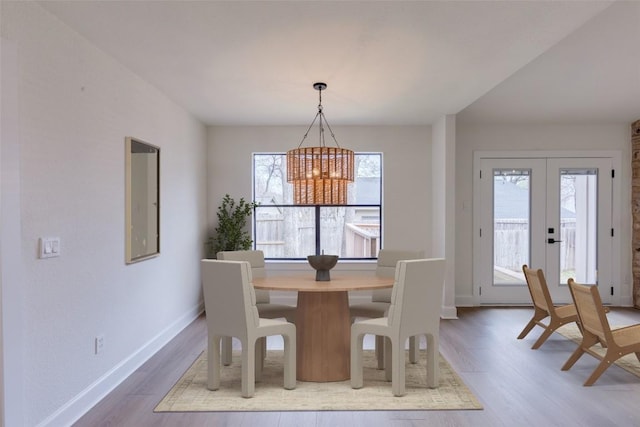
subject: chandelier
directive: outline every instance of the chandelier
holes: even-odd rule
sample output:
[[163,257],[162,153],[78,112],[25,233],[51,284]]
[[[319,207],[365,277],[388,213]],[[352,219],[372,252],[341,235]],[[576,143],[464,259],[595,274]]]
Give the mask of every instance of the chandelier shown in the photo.
[[[287,181],[293,184],[293,202],[297,205],[347,205],[347,184],[354,181],[354,155],[353,151],[340,147],[324,115],[322,105],[322,91],[328,87],[325,83],[318,82],[312,85],[319,93],[319,99],[318,112],[303,137],[298,147],[287,152]],[[317,120],[319,124],[319,146],[300,148]],[[326,147],[324,130],[325,124],[337,147]]]

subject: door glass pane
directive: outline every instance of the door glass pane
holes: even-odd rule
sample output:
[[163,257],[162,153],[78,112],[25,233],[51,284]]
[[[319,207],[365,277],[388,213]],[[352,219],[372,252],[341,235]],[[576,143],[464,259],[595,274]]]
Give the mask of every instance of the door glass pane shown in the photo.
[[565,169],[560,171],[560,222],[561,226],[560,267],[560,284],[566,285],[568,278],[573,277],[577,282],[587,284],[597,284],[597,169]]
[[493,285],[526,285],[522,270],[522,264],[529,264],[530,250],[530,170],[526,169],[493,169],[493,193],[494,197],[493,216],[493,240],[494,244],[493,265]]

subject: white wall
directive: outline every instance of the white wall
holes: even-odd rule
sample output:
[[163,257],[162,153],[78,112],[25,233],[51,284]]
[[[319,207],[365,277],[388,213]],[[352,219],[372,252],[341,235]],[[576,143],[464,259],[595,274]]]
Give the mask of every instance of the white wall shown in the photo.
[[[383,152],[383,183],[384,187],[383,212],[383,246],[389,248],[407,248],[424,249],[429,256],[432,248],[432,222],[431,127],[342,127],[332,127],[340,146],[357,151]],[[209,175],[208,208],[209,227],[212,233],[216,223],[217,208],[226,192],[236,199],[242,197],[251,201],[252,192],[251,161],[253,152],[283,152],[298,146],[307,128],[303,126],[285,127],[210,127],[208,134],[209,147],[208,170]],[[311,132],[303,146],[311,146],[319,144]],[[333,145],[333,141],[327,141],[327,145]]]
[[[21,226],[19,211],[20,201],[20,179],[19,146],[16,142],[18,133],[18,69],[17,50],[15,44],[3,38],[0,51],[2,68],[0,85],[2,89],[0,121],[0,285],[1,320],[0,340],[2,375],[1,379],[2,389],[0,395],[2,399],[1,425],[23,425],[24,403],[22,361],[24,357],[23,335],[24,321],[21,308],[15,301],[22,301],[24,293],[21,284],[20,256],[21,248],[20,234]],[[9,383],[13,387],[5,387]]]
[[[206,226],[206,128],[160,92],[75,33],[32,2],[2,3],[2,38],[16,47],[18,73],[17,118],[2,115],[2,126],[16,126],[16,139],[2,141],[2,151],[18,152],[20,201],[10,214],[20,217],[21,227],[15,249],[20,250],[16,275],[2,281],[3,297],[20,287],[23,299],[1,302],[19,308],[23,321],[3,328],[18,328],[22,342],[3,335],[3,346],[19,345],[24,356],[21,366],[17,366],[22,384],[5,382],[5,398],[15,390],[24,404],[23,425],[67,425],[153,353],[197,315],[201,307],[199,267]],[[132,135],[161,147],[161,256],[128,267],[124,261],[124,137]],[[61,257],[41,260],[37,258],[37,243],[40,236],[61,237]],[[94,337],[103,333],[106,345],[102,354],[94,355]],[[10,258],[2,251],[3,265]],[[3,222],[2,236],[7,231]]]
[[479,150],[614,150],[621,151],[622,169],[615,176],[621,183],[620,207],[621,219],[619,230],[620,240],[620,259],[618,265],[614,265],[621,273],[621,303],[628,304],[631,293],[631,213],[630,200],[631,188],[630,161],[631,155],[630,124],[591,124],[559,125],[531,124],[525,125],[471,124],[458,122],[456,136],[456,300],[458,306],[469,305],[472,299],[473,280],[472,275],[472,250],[473,152]]

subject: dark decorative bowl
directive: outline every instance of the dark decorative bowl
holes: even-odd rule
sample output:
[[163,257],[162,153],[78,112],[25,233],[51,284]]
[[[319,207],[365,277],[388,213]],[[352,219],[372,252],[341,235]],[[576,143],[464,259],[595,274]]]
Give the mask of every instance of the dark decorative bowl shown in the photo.
[[336,265],[339,257],[336,255],[326,255],[309,255],[307,258],[309,263],[316,271],[316,281],[330,281],[330,275],[329,271]]

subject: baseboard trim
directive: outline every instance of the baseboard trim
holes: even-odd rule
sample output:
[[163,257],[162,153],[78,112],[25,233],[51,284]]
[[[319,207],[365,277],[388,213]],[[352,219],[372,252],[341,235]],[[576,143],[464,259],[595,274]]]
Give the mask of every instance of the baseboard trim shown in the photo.
[[458,319],[457,312],[457,307],[455,306],[442,306],[441,310],[441,318],[444,319]]
[[191,309],[166,328],[135,352],[114,367],[40,423],[37,427],[72,425],[101,400],[155,354],[180,332],[197,318],[204,310],[204,305],[201,301],[197,306]]
[[473,296],[469,295],[470,296],[456,296],[455,300],[456,304],[456,306],[461,307],[473,307],[477,305],[475,300]]
[[625,296],[620,298],[619,299],[619,305],[622,307],[632,307],[634,306],[633,301],[633,297],[631,296]]

